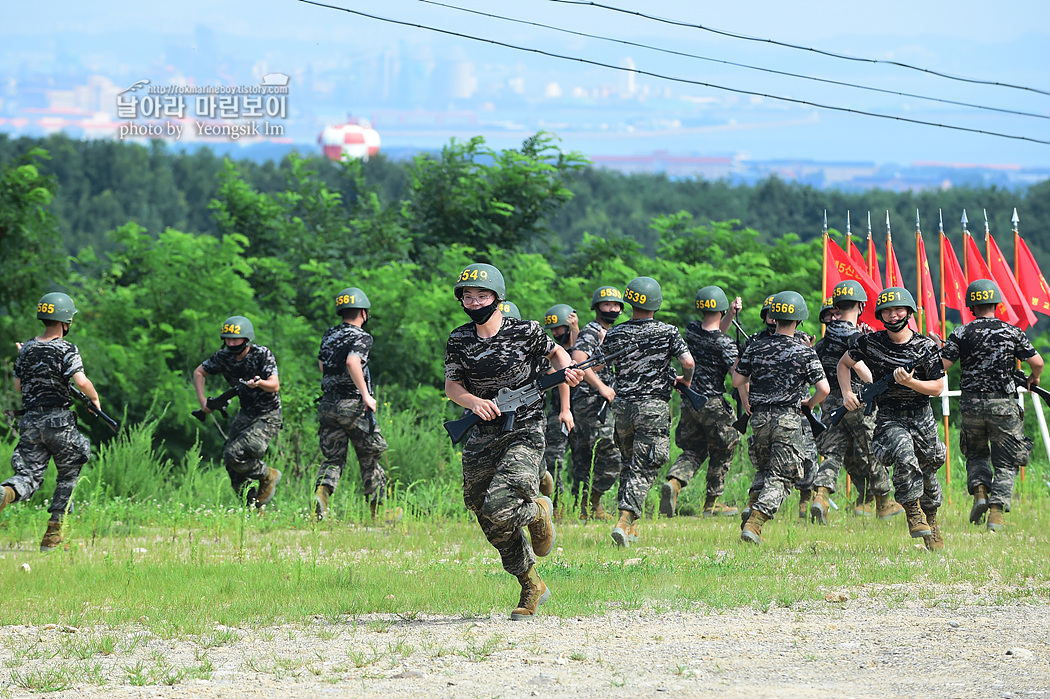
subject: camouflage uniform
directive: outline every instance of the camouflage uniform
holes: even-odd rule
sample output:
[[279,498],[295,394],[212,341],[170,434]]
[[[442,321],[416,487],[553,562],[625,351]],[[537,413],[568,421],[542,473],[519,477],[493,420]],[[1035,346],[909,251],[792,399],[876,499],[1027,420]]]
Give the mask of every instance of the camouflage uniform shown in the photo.
[[[800,437],[803,451],[802,462],[802,475],[795,484],[795,488],[801,491],[813,491],[816,486],[815,481],[820,461],[816,444],[807,420],[803,419],[803,426]],[[809,347],[810,337],[801,330],[796,329],[794,333],[794,339],[804,346]],[[774,325],[774,331],[767,330],[767,335],[772,336],[776,334]]]
[[554,482],[554,492],[552,499],[556,503],[558,499],[558,495],[564,491],[563,478],[563,469],[566,452],[569,446],[569,438],[562,430],[562,424],[559,419],[561,408],[561,397],[557,386],[546,392],[545,399],[549,403],[549,407],[546,411],[545,434],[545,447],[540,474],[541,480],[544,472],[550,473]]
[[22,346],[15,363],[14,374],[21,381],[22,402],[25,413],[19,424],[19,440],[11,459],[14,475],[0,485],[12,487],[18,500],[27,500],[40,488],[50,458],[55,460],[58,481],[49,507],[51,521],[58,521],[73,504],[71,498],[82,467],[90,457],[90,442],[76,429],[76,415],[71,411],[72,397],[68,384],[74,374],[84,371],[78,347],[63,339],[57,338],[44,342],[31,339]]
[[613,404],[616,421],[614,435],[623,462],[618,497],[619,510],[633,512],[636,519],[641,517],[648,492],[661,467],[669,458],[671,416],[668,405],[673,388],[674,374],[669,362],[689,351],[677,328],[650,318],[627,321],[608,331],[604,344],[605,353],[612,354],[624,346],[632,349],[614,361],[617,396]]
[[[844,466],[858,492],[858,502],[864,502],[868,497],[889,495],[891,487],[889,470],[872,458],[872,442],[875,425],[875,415],[865,415],[863,410],[846,412],[838,425],[830,426],[819,438],[817,446],[824,460],[819,466],[814,485],[835,492],[840,471]],[[837,377],[837,365],[842,356],[848,351],[851,340],[861,334],[855,325],[838,319],[827,324],[825,335],[815,347],[829,382],[831,392],[823,404],[822,413],[826,415],[843,404],[842,392]],[[863,384],[855,373],[851,372],[851,387],[856,394]]]
[[1020,468],[1026,465],[1032,449],[1032,441],[1023,434],[1023,409],[1016,401],[1016,388],[1012,375],[1016,361],[1029,359],[1037,354],[1028,338],[1021,330],[996,318],[978,318],[952,331],[942,350],[942,357],[952,362],[961,361],[961,417],[960,448],[967,460],[968,490],[972,495],[978,486],[984,486],[989,492],[988,502],[1009,509],[1015,477]]
[[688,401],[683,401],[680,420],[675,433],[675,444],[683,450],[667,474],[686,486],[708,456],[710,459],[706,478],[707,496],[720,496],[724,491],[725,476],[730,467],[734,451],[740,442],[740,433],[733,428],[734,414],[725,397],[725,378],[738,359],[737,348],[730,338],[719,330],[711,331],[704,330],[701,322],[693,321],[686,327],[686,343],[695,361],[695,369],[691,387],[709,399],[700,411],[694,410]]
[[[878,409],[873,440],[873,451],[876,462],[883,468],[894,468],[892,477],[895,501],[904,504],[919,500],[923,511],[937,510],[942,503],[942,492],[936,473],[946,459],[946,447],[939,439],[929,397],[894,382],[876,401]],[[935,380],[945,375],[937,347],[933,340],[915,333],[907,343],[898,344],[891,341],[887,330],[856,336],[851,342],[848,353],[853,361],[864,361],[876,382],[899,367],[914,364],[915,378],[921,380]]]
[[750,422],[753,434],[749,439],[749,456],[757,471],[749,491],[755,503],[752,507],[771,518],[777,512],[797,480],[802,477],[805,447],[802,436],[808,427],[800,409],[802,401],[809,397],[808,388],[826,377],[814,350],[785,335],[767,335],[756,337],[743,352],[736,370],[742,376],[749,377],[749,401],[752,411]]
[[[464,503],[475,514],[486,537],[499,553],[505,570],[512,575],[522,576],[536,563],[531,543],[522,530],[537,517],[537,498],[544,450],[543,403],[538,402],[518,409],[515,415],[515,429],[503,432],[504,419],[499,418],[481,423],[468,433],[463,449]],[[467,323],[453,330],[446,345],[445,380],[460,382],[472,394],[484,399],[494,399],[500,387],[515,389],[534,381],[544,374],[545,357],[555,350],[555,343],[536,322],[515,320],[504,315],[499,333],[489,338],[478,338],[475,323]]]
[[[600,493],[607,492],[619,478],[622,465],[619,451],[614,439],[615,412],[606,407],[605,422],[600,422],[597,415],[606,402],[596,390],[585,382],[581,382],[572,392],[572,408],[575,425],[569,436],[573,464],[573,495],[586,500],[591,489]],[[580,332],[572,352],[581,351],[591,358],[599,354],[606,332],[598,321],[590,321]],[[605,366],[596,372],[599,378],[607,385],[615,389],[615,374],[611,366]]]
[[352,444],[359,463],[364,493],[370,502],[383,502],[387,477],[379,461],[388,446],[377,425],[371,427],[367,408],[347,369],[347,357],[352,355],[360,358],[362,371],[366,371],[373,338],[369,333],[353,324],[342,323],[327,330],[321,340],[318,357],[322,365],[322,398],[318,411],[320,448],[324,457],[315,482],[315,487],[325,485],[334,493],[347,460],[348,446]]
[[279,393],[269,393],[260,388],[249,388],[240,384],[240,380],[249,380],[256,376],[265,379],[277,375],[277,366],[272,352],[264,346],[252,343],[244,359],[239,361],[223,348],[201,363],[202,369],[208,374],[222,374],[230,387],[239,386],[240,410],[231,422],[229,433],[223,452],[223,461],[231,480],[231,486],[242,496],[249,480],[258,480],[267,474],[267,468],[262,459],[270,443],[282,427],[281,403]]

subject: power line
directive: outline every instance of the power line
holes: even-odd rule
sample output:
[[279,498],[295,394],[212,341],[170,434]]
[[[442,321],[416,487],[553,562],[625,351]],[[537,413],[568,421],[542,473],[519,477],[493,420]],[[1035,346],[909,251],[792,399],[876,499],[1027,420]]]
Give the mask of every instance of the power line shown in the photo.
[[467,13],[540,28],[582,37],[621,44],[673,55],[779,75],[880,93],[1009,114],[1045,119],[1050,119],[1050,115],[1040,114],[976,104],[868,86],[842,81],[778,70],[663,48],[627,40],[592,34],[527,20],[503,16],[432,0],[417,0],[423,3]]
[[589,59],[558,54],[540,49],[519,46],[500,41],[410,22],[388,18],[312,0],[298,0],[299,2],[333,10],[342,11],[353,15],[388,23],[430,31],[473,41],[481,42],[530,53],[625,72],[633,73],[680,83],[721,90],[734,93],[771,99],[824,109],[959,131],[993,136],[1046,145],[1050,145],[1050,141],[954,125],[933,122],[854,109],[729,87],[683,78],[677,78],[634,68],[626,68]]
[[809,52],[845,60],[868,63],[892,65],[948,79],[977,84],[991,85],[1032,92],[1050,96],[1050,91],[1007,83],[957,76],[896,61],[858,57],[774,40],[751,36],[691,23],[659,17],[617,7],[606,5],[588,0],[549,0],[561,4],[591,6],[607,10],[635,16],[654,21],[679,26],[698,29],[727,37],[768,44]]

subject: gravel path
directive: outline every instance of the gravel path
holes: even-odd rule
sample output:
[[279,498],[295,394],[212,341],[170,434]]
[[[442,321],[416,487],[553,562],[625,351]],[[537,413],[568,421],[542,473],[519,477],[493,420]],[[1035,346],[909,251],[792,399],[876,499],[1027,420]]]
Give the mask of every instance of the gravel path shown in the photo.
[[[562,619],[544,616],[529,622],[512,622],[504,618],[400,617],[372,616],[333,623],[321,618],[308,625],[238,629],[219,627],[198,639],[164,640],[144,631],[0,626],[0,684],[11,697],[31,694],[18,680],[65,672],[73,686],[51,697],[250,697],[273,696],[525,697],[532,696],[625,697],[705,696],[736,697],[1050,697],[1050,607],[1036,604],[991,605],[972,593],[952,588],[932,600],[908,598],[907,590],[871,590],[829,595],[828,602],[766,611],[749,608],[723,612],[658,613],[613,611],[603,616]],[[110,655],[88,654],[83,650],[107,636],[118,644]],[[166,672],[169,679],[184,673],[172,687],[156,683]]]

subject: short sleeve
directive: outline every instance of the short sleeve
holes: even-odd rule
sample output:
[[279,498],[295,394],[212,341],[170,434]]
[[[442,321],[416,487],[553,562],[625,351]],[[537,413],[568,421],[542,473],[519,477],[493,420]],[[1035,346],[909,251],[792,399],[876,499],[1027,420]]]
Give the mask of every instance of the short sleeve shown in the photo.
[[1036,355],[1037,353],[1030,340],[1024,332],[1017,330],[1018,339],[1015,348],[1014,357],[1019,360],[1026,360]]
[[752,345],[749,344],[741,356],[735,371],[739,374],[746,377],[750,377],[752,370],[751,365]]
[[846,355],[847,354],[853,362],[860,362],[866,359],[868,339],[863,335],[858,335],[851,339]]
[[954,363],[959,360],[961,353],[961,338],[964,326],[959,326],[949,335],[940,353],[942,358]]

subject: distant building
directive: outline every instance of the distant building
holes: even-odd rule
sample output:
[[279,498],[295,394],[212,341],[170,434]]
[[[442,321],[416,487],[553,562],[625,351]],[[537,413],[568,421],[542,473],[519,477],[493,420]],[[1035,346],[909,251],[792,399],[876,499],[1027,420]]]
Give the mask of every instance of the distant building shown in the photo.
[[367,161],[371,157],[377,155],[380,149],[380,137],[367,120],[351,118],[347,123],[335,126],[326,126],[318,139],[325,157],[335,161],[341,160],[345,157]]

